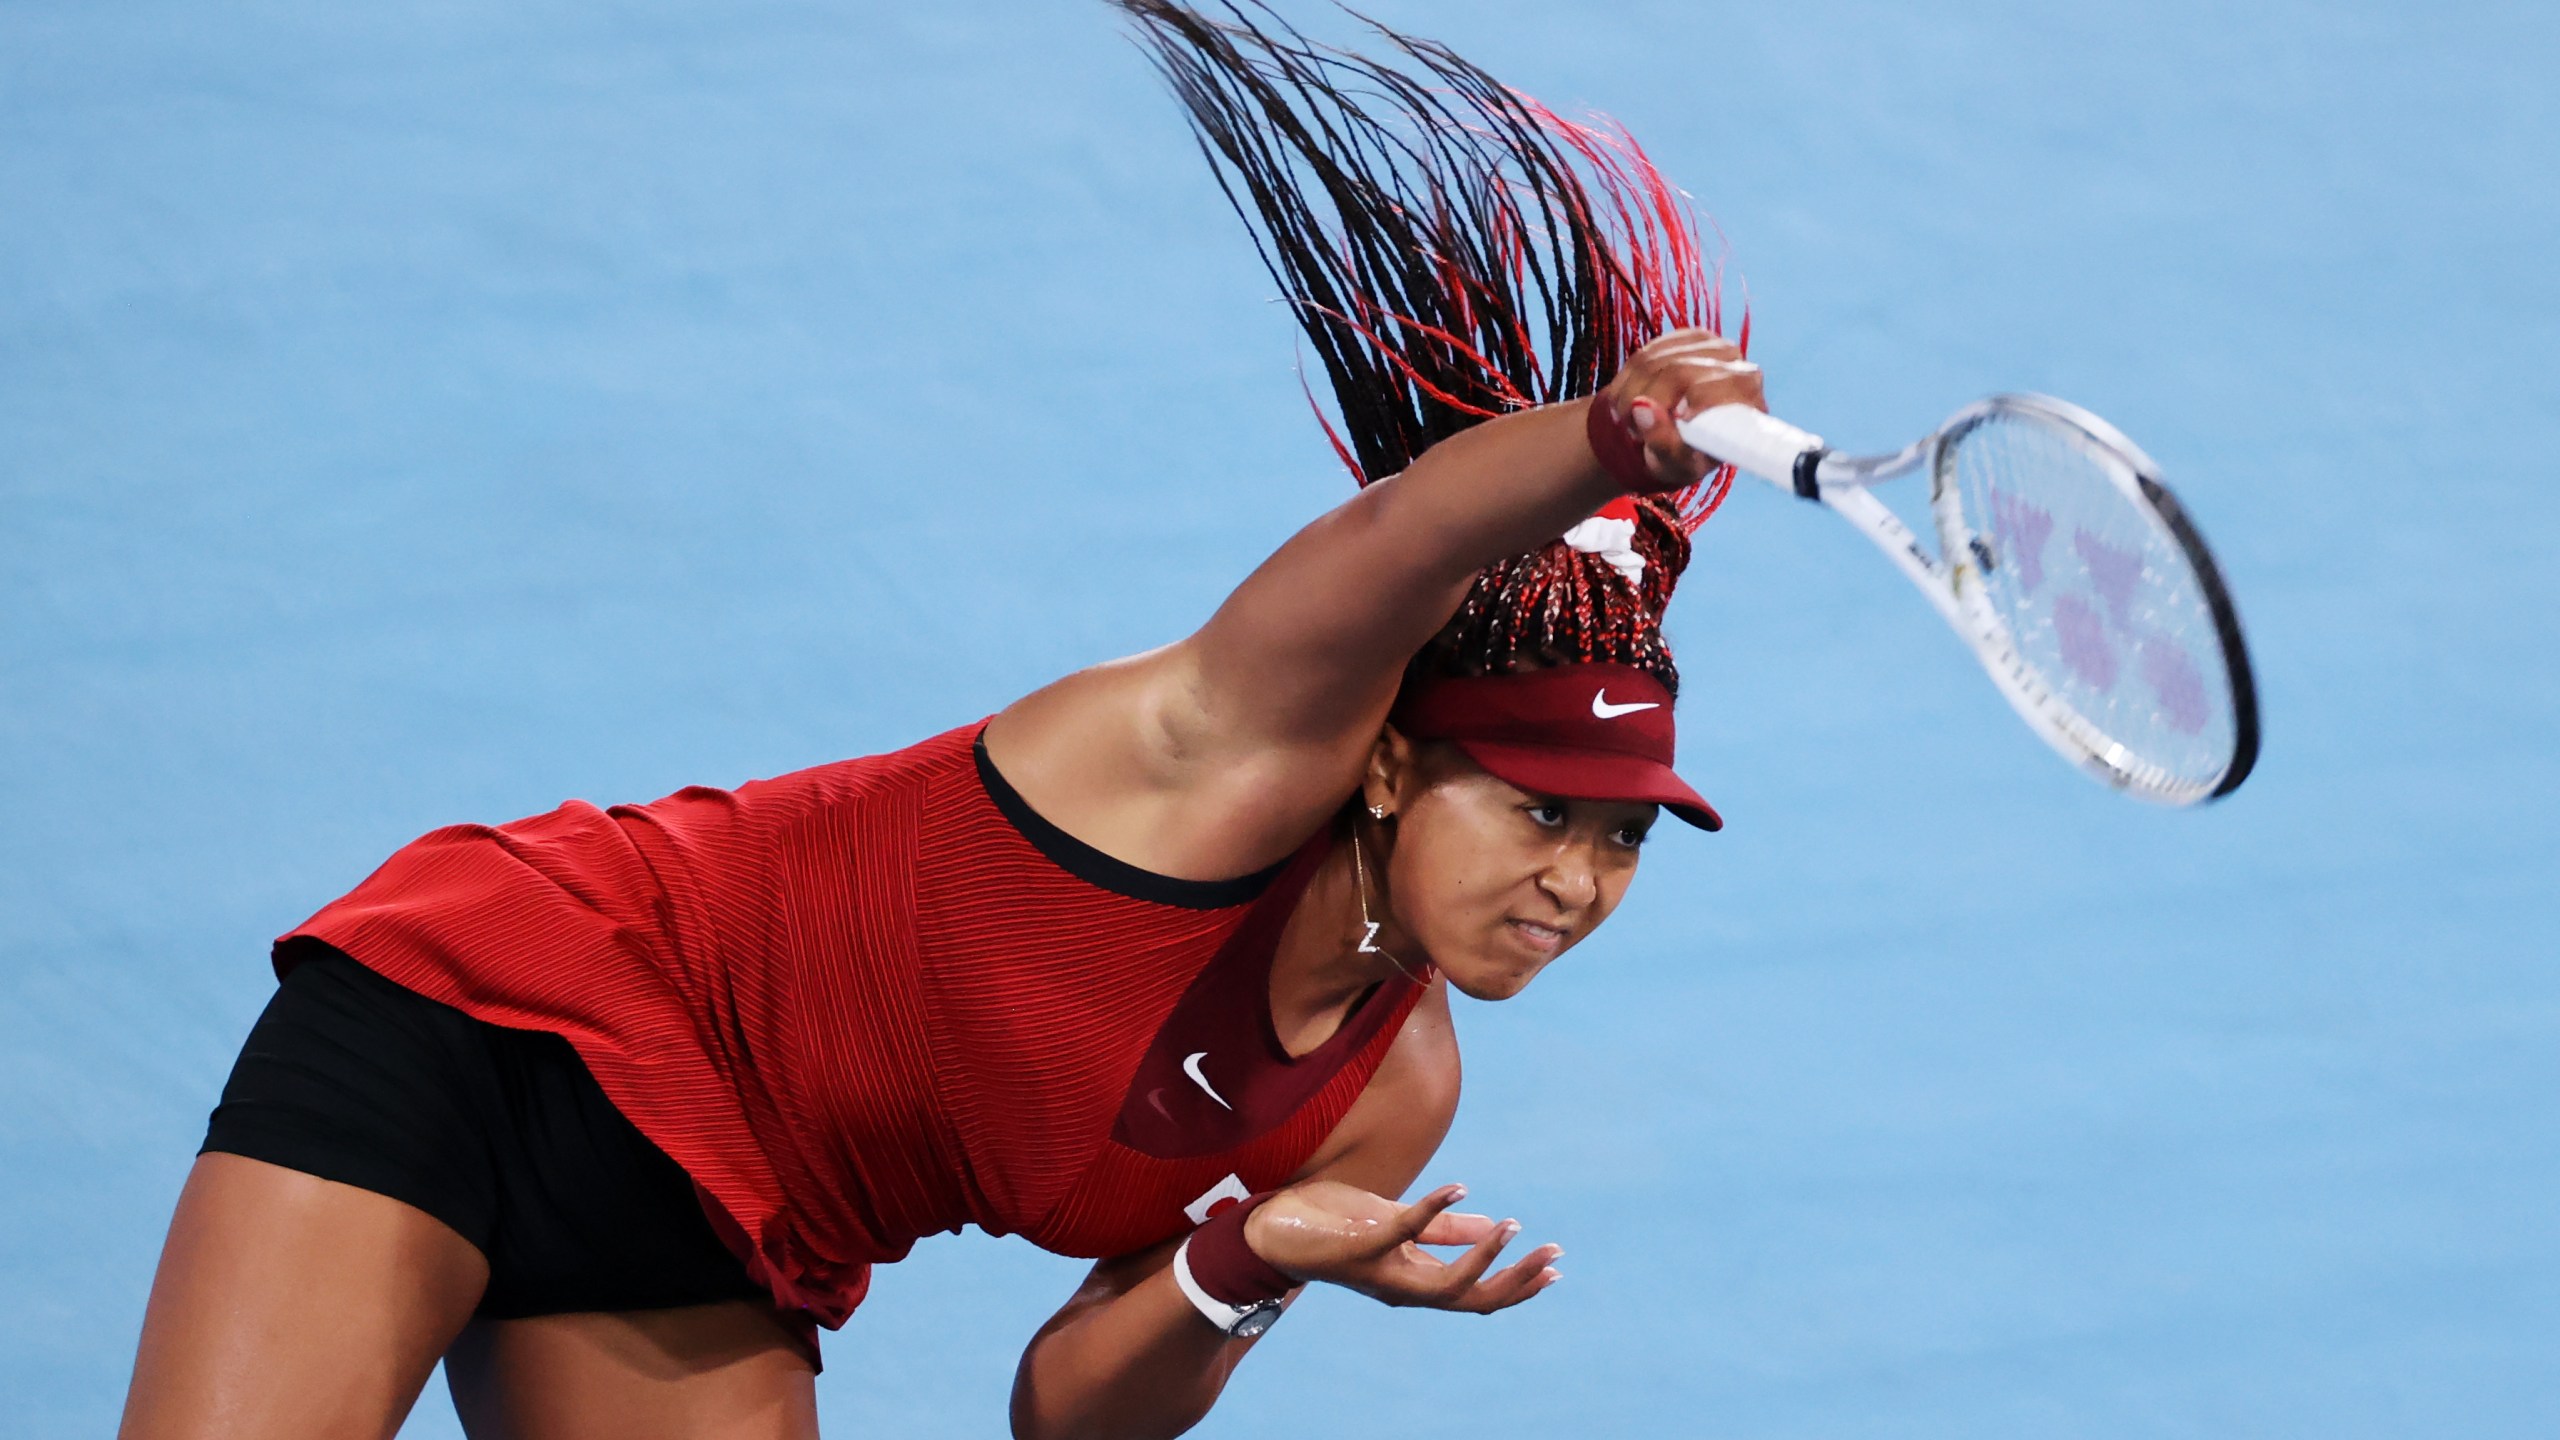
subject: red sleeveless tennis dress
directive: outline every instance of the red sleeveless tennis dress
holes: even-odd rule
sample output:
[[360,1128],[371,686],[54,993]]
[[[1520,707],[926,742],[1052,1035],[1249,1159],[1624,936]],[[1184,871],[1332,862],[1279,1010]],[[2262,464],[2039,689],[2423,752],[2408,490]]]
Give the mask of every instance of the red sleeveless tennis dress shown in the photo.
[[1291,1060],[1269,1020],[1268,976],[1281,929],[1328,844],[1322,836],[1275,870],[1225,883],[1174,880],[1135,869],[1075,840],[1033,813],[986,759],[979,723],[892,753],[606,811],[580,802],[503,826],[454,826],[425,835],[277,944],[277,968],[290,968],[302,937],[328,943],[399,984],[492,1023],[562,1034],[620,1110],[691,1175],[714,1222],[779,1304],[833,1328],[863,1299],[871,1265],[899,1260],[919,1237],[972,1224],[1081,1258],[1123,1254],[1184,1232],[1221,1202],[1286,1182],[1348,1111],[1423,991],[1401,979],[1370,992],[1321,1049]]

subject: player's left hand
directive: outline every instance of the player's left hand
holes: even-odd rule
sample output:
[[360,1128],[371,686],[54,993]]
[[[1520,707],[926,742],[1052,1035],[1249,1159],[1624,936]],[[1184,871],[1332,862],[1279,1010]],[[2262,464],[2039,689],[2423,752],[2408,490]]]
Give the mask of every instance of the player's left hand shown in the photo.
[[[1317,1180],[1289,1187],[1264,1202],[1246,1219],[1246,1243],[1266,1262],[1297,1279],[1335,1283],[1391,1305],[1487,1313],[1518,1304],[1554,1283],[1561,1247],[1545,1244],[1489,1278],[1486,1272],[1520,1230],[1519,1222],[1451,1211],[1465,1195],[1464,1186],[1444,1185],[1409,1206],[1339,1182]],[[1422,1248],[1427,1245],[1469,1247],[1464,1255],[1445,1262]]]

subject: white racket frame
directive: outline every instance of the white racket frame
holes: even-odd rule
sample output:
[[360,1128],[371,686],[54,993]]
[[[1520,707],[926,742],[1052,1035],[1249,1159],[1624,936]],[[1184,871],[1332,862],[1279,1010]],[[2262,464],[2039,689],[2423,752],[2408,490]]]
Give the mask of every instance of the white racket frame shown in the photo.
[[[1829,452],[1820,437],[1746,405],[1717,406],[1678,424],[1690,446],[1841,515],[1894,563],[1969,647],[2004,698],[2048,746],[2104,784],[2158,804],[2190,805],[2228,794],[2253,765],[2258,741],[2254,687],[2233,609],[2213,561],[2148,456],[2106,421],[2068,402],[2033,394],[2001,394],[1977,402],[1952,415],[1937,431],[1888,456],[1851,456]],[[2235,753],[2221,775],[2200,783],[2144,761],[2068,703],[2024,657],[1980,579],[1972,531],[1957,484],[1944,463],[1956,438],[1989,418],[2022,412],[2054,424],[2105,455],[2099,468],[2122,493],[2179,547],[2197,571],[2215,620],[2235,712]],[[1930,476],[1932,513],[1944,558],[1930,554],[1910,527],[1869,491],[1872,486],[1924,471]]]

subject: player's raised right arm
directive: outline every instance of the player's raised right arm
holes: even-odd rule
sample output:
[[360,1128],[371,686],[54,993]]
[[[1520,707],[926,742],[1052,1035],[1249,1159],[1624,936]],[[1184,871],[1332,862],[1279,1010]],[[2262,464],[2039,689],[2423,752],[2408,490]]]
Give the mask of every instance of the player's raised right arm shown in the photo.
[[[998,766],[1042,814],[1120,858],[1164,873],[1210,878],[1246,872],[1281,857],[1347,794],[1392,702],[1407,661],[1447,620],[1484,565],[1546,544],[1628,487],[1603,469],[1588,440],[1586,402],[1568,402],[1492,419],[1433,446],[1402,474],[1379,481],[1301,530],[1250,575],[1193,636],[1161,650],[1073,675],[1014,704],[991,726],[987,741]],[[1660,337],[1635,357],[1599,401],[1633,420],[1646,449],[1649,488],[1671,489],[1700,479],[1708,462],[1680,441],[1675,420],[1718,403],[1761,404],[1761,376],[1723,339],[1701,330]]]

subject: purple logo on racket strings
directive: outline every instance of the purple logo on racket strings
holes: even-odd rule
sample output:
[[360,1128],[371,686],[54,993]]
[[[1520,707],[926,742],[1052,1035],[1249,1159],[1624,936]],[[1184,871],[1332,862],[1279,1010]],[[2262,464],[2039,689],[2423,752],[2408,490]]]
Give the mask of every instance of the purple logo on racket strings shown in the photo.
[[2051,609],[2056,636],[2064,662],[2083,683],[2102,693],[2110,692],[2116,683],[2121,661],[2108,638],[2102,616],[2076,593],[2063,593],[2056,598]]
[[2044,548],[2054,529],[2054,518],[2044,509],[1993,486],[1988,490],[1994,535],[2000,540],[1999,553],[2015,574],[2022,592],[2032,596],[2044,580]]
[[2204,674],[2189,650],[2171,637],[2138,624],[2134,611],[2134,596],[2144,570],[2142,556],[2076,527],[2072,546],[2107,613],[2103,616],[2077,594],[2061,594],[2053,603],[2054,630],[2065,663],[2082,682],[2102,694],[2112,692],[2123,671],[2122,657],[2109,633],[2111,628],[2131,642],[2136,668],[2158,703],[2157,717],[2171,729],[2190,736],[2203,732],[2212,715]]
[[2143,675],[2160,702],[2160,717],[2176,730],[2189,736],[2202,733],[2211,715],[2203,674],[2186,648],[2162,635],[2152,634],[2137,641],[2137,656]]
[[2075,529],[2073,548],[2085,565],[2092,584],[2106,604],[2110,616],[2120,629],[2130,630],[2133,625],[2130,602],[2143,570],[2141,555],[2112,544],[2084,529]]
[[[2212,707],[2204,672],[2184,644],[2139,624],[2133,608],[2144,570],[2142,555],[2075,526],[2071,546],[2104,613],[2081,594],[2067,591],[2052,596],[2048,611],[2062,662],[2080,683],[2101,694],[2111,694],[2123,676],[2125,661],[2117,636],[2130,644],[2135,667],[2158,703],[2157,717],[2171,729],[2187,735],[2201,734],[2211,719]],[[2057,526],[2052,512],[2009,490],[1986,485],[1991,531],[2000,563],[2006,566],[2022,599],[2034,597],[2047,579],[2046,550]],[[1992,570],[1991,556],[1979,556],[1985,574]]]

